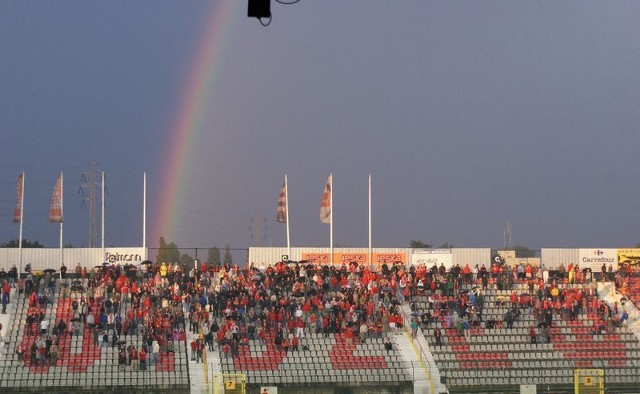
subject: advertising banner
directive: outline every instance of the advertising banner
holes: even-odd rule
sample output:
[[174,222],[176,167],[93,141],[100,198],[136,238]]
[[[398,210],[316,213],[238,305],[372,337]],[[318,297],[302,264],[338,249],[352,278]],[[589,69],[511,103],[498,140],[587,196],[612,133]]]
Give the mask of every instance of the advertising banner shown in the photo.
[[617,249],[617,258],[618,266],[631,265],[637,265],[640,261],[640,248],[626,248],[622,249]]
[[601,272],[601,268],[604,263],[608,269],[608,265],[615,265],[617,261],[617,249],[606,248],[608,249],[600,248],[582,248],[578,250],[579,260],[579,265],[580,269],[591,268],[592,272]]
[[[360,265],[368,265],[370,264],[368,252],[334,252],[333,257],[333,263],[336,265],[348,264],[354,262]],[[405,263],[407,260],[407,256],[405,252],[391,253],[382,253],[374,252],[372,255],[373,264],[378,265],[386,264],[390,265],[397,262],[401,262]],[[331,257],[330,253],[312,252],[301,252],[301,260],[304,260],[319,264],[331,264]]]
[[105,248],[105,252],[104,261],[111,264],[121,265],[130,264],[139,264],[144,260],[145,252],[144,248],[128,247],[130,248],[124,247],[122,248]]
[[423,264],[428,267],[432,267],[434,264],[438,266],[444,265],[446,269],[450,269],[452,266],[452,254],[451,249],[414,249],[412,254],[411,263],[413,265],[418,265]]
[[335,264],[348,264],[352,262],[359,264],[368,264],[368,253],[343,253],[335,252],[333,260]]
[[319,264],[330,264],[331,262],[331,257],[330,253],[326,253],[302,252],[301,255],[301,260],[303,260]]
[[405,253],[373,253],[372,255],[373,263],[381,265],[384,264],[390,265],[397,262],[401,262],[405,263],[407,262],[407,258]]

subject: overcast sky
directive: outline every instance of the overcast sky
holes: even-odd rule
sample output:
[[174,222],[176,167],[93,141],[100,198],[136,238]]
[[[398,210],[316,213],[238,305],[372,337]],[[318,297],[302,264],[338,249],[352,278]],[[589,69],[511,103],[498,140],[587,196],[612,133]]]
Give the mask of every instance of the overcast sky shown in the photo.
[[[640,1],[382,1],[307,0],[288,6],[272,2],[272,24],[266,28],[246,16],[245,0],[31,1],[3,0],[0,7],[0,243],[18,237],[18,225],[11,223],[18,173],[26,171],[24,237],[57,247],[58,226],[47,222],[47,212],[57,173],[65,171],[65,241],[79,247],[88,244],[89,210],[81,206],[80,185],[93,159],[107,175],[106,245],[131,246],[142,244],[142,172],[148,171],[149,234],[164,236],[182,247],[285,245],[285,226],[274,221],[277,200],[285,172],[289,178],[290,215],[293,246],[327,246],[330,229],[318,219],[321,195],[328,173],[334,173],[334,237],[336,246],[367,246],[367,174],[373,174],[373,246],[406,247],[413,238],[437,245],[501,247],[506,220],[512,221],[512,244],[539,247],[626,247],[640,242],[640,170]],[[176,121],[204,34],[211,23],[225,23],[210,72],[215,78],[201,104],[205,112],[184,180],[184,198],[162,206],[159,199]],[[157,218],[160,211],[177,213],[180,219],[160,235]],[[261,239],[251,239],[251,219],[265,217]],[[212,8],[226,13],[211,19]]]

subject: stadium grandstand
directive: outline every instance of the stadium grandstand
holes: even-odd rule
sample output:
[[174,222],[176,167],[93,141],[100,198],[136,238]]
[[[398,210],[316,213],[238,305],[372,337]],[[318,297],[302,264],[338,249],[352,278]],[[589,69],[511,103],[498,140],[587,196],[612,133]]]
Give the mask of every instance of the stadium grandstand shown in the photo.
[[3,392],[76,392],[275,393],[511,393],[638,392],[640,359],[636,305],[640,297],[637,274],[632,265],[594,272],[571,263],[547,269],[542,263],[513,262],[499,256],[478,264],[412,264],[399,261],[374,265],[351,262],[335,264],[281,261],[255,266],[212,266],[203,262],[190,269],[167,262],[99,265],[62,273],[53,269],[16,274],[15,270],[1,270],[3,308],[0,388]]

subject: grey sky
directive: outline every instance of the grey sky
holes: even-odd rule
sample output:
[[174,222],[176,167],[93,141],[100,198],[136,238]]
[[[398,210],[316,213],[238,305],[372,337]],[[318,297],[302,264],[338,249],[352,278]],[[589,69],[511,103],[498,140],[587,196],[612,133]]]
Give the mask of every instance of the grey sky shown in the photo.
[[285,245],[284,225],[275,224],[275,210],[284,172],[289,175],[292,245],[327,246],[329,228],[317,220],[322,189],[330,171],[334,174],[334,243],[346,246],[367,246],[367,173],[373,176],[373,238],[375,246],[407,246],[411,238],[437,244],[448,242],[458,246],[501,246],[506,219],[513,222],[513,243],[531,246],[628,246],[640,242],[638,231],[640,116],[640,3],[636,1],[303,1],[291,6],[272,4],[273,22],[265,28],[246,16],[246,1],[227,0],[235,3],[207,102],[205,124],[197,149],[192,150],[187,199],[174,206],[159,207],[157,195],[172,129],[189,72],[214,1],[5,1],[0,3],[0,231],[0,241],[17,238],[18,226],[11,223],[18,172],[26,170],[25,237],[55,247],[58,227],[45,221],[56,173],[65,171],[65,240],[77,246],[87,244],[88,211],[80,206],[80,176],[94,158],[108,175],[107,245],[139,245],[141,236],[142,172],[148,171],[150,227],[157,209],[177,210],[182,218],[168,237],[183,247],[231,244],[235,249],[250,246],[250,218],[259,211],[267,218],[267,236],[261,244]]

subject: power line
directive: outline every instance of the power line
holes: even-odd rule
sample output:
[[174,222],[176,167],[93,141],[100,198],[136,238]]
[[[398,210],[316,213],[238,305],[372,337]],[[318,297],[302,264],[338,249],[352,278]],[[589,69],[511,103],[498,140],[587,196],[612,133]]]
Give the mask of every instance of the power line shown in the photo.
[[81,206],[86,207],[88,201],[89,213],[89,247],[98,247],[97,218],[97,211],[98,195],[97,191],[98,187],[97,176],[97,162],[93,159],[90,163],[89,172],[81,174],[81,181],[82,183],[79,189],[79,193],[83,196],[81,200]]

